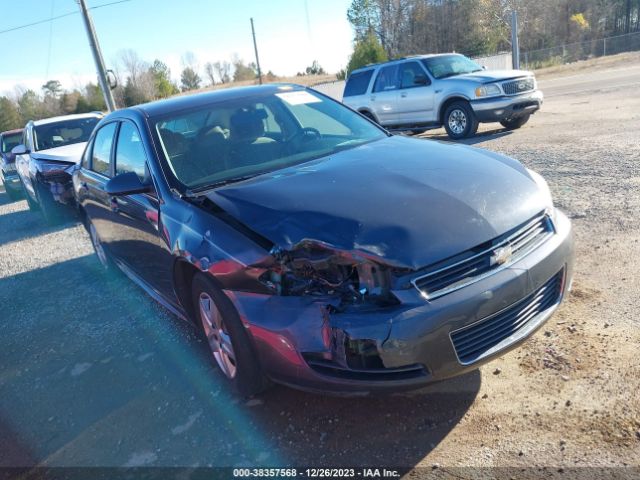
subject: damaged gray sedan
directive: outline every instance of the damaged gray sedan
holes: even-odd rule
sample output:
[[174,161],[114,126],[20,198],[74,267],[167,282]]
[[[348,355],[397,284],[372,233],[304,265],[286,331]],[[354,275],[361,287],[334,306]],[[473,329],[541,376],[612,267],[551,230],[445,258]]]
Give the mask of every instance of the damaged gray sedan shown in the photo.
[[343,105],[309,89],[291,85],[270,85],[218,91],[147,104],[111,113],[96,128],[73,179],[78,207],[102,265],[118,267],[173,313],[194,322],[206,337],[214,363],[241,394],[255,394],[272,381],[314,391],[360,394],[376,391],[414,388],[468,371],[518,345],[540,327],[560,304],[572,281],[573,249],[570,220],[553,206],[548,186],[541,176],[505,156],[469,147],[394,136]]

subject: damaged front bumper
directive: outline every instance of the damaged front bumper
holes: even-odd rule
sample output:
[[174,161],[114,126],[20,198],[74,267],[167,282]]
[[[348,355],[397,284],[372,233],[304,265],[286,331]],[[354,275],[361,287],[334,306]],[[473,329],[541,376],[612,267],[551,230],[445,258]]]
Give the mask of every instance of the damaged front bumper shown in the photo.
[[[348,394],[364,394],[376,391],[410,389],[467,372],[519,345],[548,319],[558,306],[570,285],[573,272],[573,244],[570,221],[558,210],[554,217],[555,234],[529,254],[507,267],[477,282],[428,302],[416,288],[392,291],[401,303],[394,306],[376,309],[336,311],[330,297],[264,295],[226,290],[249,332],[266,374],[276,382],[308,390]],[[470,358],[468,346],[476,346]]]

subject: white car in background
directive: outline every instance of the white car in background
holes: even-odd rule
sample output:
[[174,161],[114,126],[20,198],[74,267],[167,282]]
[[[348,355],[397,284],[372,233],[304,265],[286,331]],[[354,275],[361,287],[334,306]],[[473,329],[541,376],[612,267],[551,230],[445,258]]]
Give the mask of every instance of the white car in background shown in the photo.
[[94,128],[103,115],[99,113],[89,113],[56,117],[28,122],[24,129],[22,143],[11,150],[16,156],[16,167],[30,210],[40,210],[48,223],[55,223],[59,220],[62,204],[73,203],[71,175],[68,169],[79,163],[87,142]]

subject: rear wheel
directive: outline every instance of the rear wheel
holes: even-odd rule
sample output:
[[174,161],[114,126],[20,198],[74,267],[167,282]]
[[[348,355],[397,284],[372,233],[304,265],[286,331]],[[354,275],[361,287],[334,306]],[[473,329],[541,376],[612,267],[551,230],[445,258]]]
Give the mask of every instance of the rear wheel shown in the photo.
[[269,384],[262,372],[248,334],[237,312],[228,298],[214,283],[211,279],[200,273],[194,277],[192,284],[192,299],[196,316],[215,363],[224,376],[237,392],[245,396],[249,396],[259,393]]
[[521,127],[529,121],[530,115],[525,115],[523,116],[508,120],[503,120],[500,122],[502,126],[508,130],[513,130],[517,129]]
[[464,101],[457,101],[449,105],[444,114],[444,126],[447,133],[450,138],[456,140],[468,137],[476,133],[479,123],[474,112],[468,102]]

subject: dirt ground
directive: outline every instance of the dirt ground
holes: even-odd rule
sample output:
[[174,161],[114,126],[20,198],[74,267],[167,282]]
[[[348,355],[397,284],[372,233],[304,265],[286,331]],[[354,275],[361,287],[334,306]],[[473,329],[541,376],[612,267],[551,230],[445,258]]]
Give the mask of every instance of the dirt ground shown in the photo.
[[[575,65],[545,73],[539,82],[547,97],[543,109],[518,131],[507,132],[493,125],[482,126],[478,136],[464,142],[511,155],[547,178],[558,206],[573,219],[577,248],[576,271],[572,293],[554,317],[522,347],[472,373],[416,392],[381,397],[348,399],[311,395],[279,386],[250,401],[234,398],[210,369],[207,356],[191,329],[165,312],[126,279],[101,272],[83,228],[72,223],[56,228],[46,228],[38,214],[28,212],[25,201],[9,203],[5,194],[0,195],[0,466],[188,466],[225,465],[390,466],[416,469],[409,475],[449,478],[632,477],[640,474],[640,319],[638,312],[640,273],[640,55],[631,55],[577,69]],[[423,135],[427,139],[446,140],[440,129]]]

